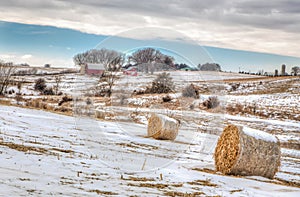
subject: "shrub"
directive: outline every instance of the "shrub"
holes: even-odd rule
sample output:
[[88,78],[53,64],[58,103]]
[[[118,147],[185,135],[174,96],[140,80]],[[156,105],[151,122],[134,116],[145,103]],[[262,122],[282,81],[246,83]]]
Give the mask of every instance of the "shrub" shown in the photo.
[[[134,90],[133,92],[133,95],[141,95],[147,93],[146,90],[142,89],[138,90]],[[149,90],[148,88],[147,90]]]
[[174,91],[174,86],[172,78],[169,73],[164,72],[164,73],[159,74],[156,79],[152,82],[152,86],[147,91],[147,92],[152,93],[159,93],[157,94],[165,93],[169,93]]
[[54,95],[54,92],[52,87],[48,87],[44,89],[43,94],[46,95]]
[[237,104],[233,105],[235,104],[230,104],[226,106],[226,111],[231,114],[235,114],[233,115],[237,114],[245,112],[244,111],[245,106],[241,105],[243,104],[238,103]]
[[62,98],[63,99],[59,101],[58,105],[61,106],[63,103],[68,102],[74,100],[66,95]]
[[220,103],[218,97],[214,96],[209,97],[206,101],[203,102],[203,106],[204,106],[208,109],[212,109],[218,107]]
[[182,90],[182,96],[185,97],[191,97],[197,99],[199,98],[199,90],[192,84],[188,85]]
[[21,94],[16,94],[15,98],[17,102],[18,105],[20,101],[22,101],[23,98],[22,98]]
[[34,90],[42,92],[44,91],[46,87],[46,83],[45,79],[41,78],[40,78],[35,81]]
[[162,98],[163,100],[163,102],[170,102],[172,99],[170,95],[167,95]]
[[111,94],[111,89],[109,89],[108,85],[106,83],[102,83],[104,84],[101,84],[95,87],[94,91],[94,95],[92,96],[103,97],[107,96]]
[[118,104],[122,105],[126,105],[127,103],[128,96],[124,94],[122,94],[117,97],[120,99],[120,103]]
[[37,74],[38,69],[37,68],[33,68],[29,70],[28,73],[33,75]]
[[235,91],[240,87],[240,83],[236,83],[238,84],[231,84],[231,90],[234,91]]
[[15,93],[14,89],[12,89],[8,91],[8,95],[9,93],[10,95]]
[[89,98],[86,99],[86,104],[89,105],[93,104],[92,103],[92,100]]

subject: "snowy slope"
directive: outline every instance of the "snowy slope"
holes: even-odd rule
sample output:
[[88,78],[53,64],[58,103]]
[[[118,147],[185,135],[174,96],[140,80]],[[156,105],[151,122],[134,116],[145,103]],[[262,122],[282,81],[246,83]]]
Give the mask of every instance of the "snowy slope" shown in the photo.
[[[212,195],[231,196],[299,196],[300,188],[287,186],[276,180],[270,180],[258,177],[246,177],[242,178],[217,174],[213,172],[214,167],[213,154],[215,144],[218,136],[195,132],[182,127],[178,137],[175,142],[165,141],[160,141],[144,137],[146,133],[146,126],[127,122],[104,122],[82,117],[72,117],[54,114],[42,111],[4,106],[0,106],[0,170],[1,174],[0,183],[1,190],[0,195],[7,196],[21,196],[25,195],[44,196],[106,196],[110,195],[123,196],[167,196],[189,194],[208,196]],[[288,161],[284,162],[279,173],[279,178],[299,179],[299,155],[286,149],[283,156],[295,162]],[[289,178],[285,172],[291,172]]]

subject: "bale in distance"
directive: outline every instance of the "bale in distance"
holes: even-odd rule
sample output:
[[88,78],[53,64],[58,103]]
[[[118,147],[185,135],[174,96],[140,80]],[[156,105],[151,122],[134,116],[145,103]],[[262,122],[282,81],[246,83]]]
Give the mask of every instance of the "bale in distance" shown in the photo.
[[228,125],[224,130],[219,139],[214,154],[216,170],[229,175],[257,176],[261,176],[269,178],[273,178],[278,170],[280,165],[280,143],[277,137],[274,136],[265,132],[249,128],[232,125]]
[[148,130],[147,128],[148,137],[152,137],[156,139],[167,140],[175,140],[178,134],[179,126],[180,125],[178,121],[177,120],[164,115],[158,114],[152,114],[150,118],[148,120]]
[[106,115],[106,111],[105,110],[101,110],[99,109],[95,111],[95,117],[99,119],[105,119]]

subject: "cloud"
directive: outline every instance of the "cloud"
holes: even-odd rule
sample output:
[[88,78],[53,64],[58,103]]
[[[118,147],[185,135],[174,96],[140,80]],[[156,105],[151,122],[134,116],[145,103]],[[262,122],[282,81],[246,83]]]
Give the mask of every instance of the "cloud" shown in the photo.
[[[125,35],[129,37],[139,38],[143,38],[142,35],[130,35],[129,30],[139,27],[147,27],[151,26],[167,28],[177,31],[193,39],[199,43],[212,46],[263,52],[275,53],[284,55],[299,56],[300,46],[300,1],[296,0],[274,0],[270,1],[250,0],[204,0],[200,1],[196,0],[167,0],[163,1],[157,0],[150,1],[146,0],[135,1],[113,0],[103,0],[99,1],[89,0],[59,1],[42,1],[30,0],[26,1],[12,0],[10,1],[0,1],[0,20],[32,24],[47,25],[75,29],[83,32],[106,35]],[[151,34],[142,34],[147,37]],[[151,35],[156,36],[156,31]],[[177,37],[178,40],[182,39]]]
[[61,58],[57,57],[53,58],[54,57],[38,56],[34,56],[30,54],[10,53],[6,54],[2,54],[0,55],[0,59],[6,62],[13,62],[14,64],[18,64],[27,63],[31,66],[42,66],[45,64],[51,64],[52,67],[72,67],[75,65],[74,64],[71,58]]
[[21,59],[26,59],[24,60],[32,58],[33,56],[30,54],[26,54],[24,55],[23,56],[22,54]]
[[0,54],[0,59],[1,59],[5,60],[14,58],[16,56],[13,54]]

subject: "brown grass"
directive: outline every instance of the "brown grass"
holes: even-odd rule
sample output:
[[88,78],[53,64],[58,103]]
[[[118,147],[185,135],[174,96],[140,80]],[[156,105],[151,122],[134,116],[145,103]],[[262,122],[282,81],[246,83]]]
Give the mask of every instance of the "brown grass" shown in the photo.
[[188,182],[188,184],[193,185],[198,185],[212,187],[218,187],[218,185],[210,182],[209,180],[194,180],[196,181]]
[[249,82],[262,81],[266,82],[264,81],[275,81],[285,79],[299,79],[299,77],[291,76],[286,76],[272,77],[260,76],[262,77],[239,78],[232,79],[216,80],[212,80],[207,82],[213,83],[218,82],[222,83],[227,82],[225,83],[234,82]]
[[114,192],[108,191],[103,191],[96,189],[92,190],[89,190],[89,192],[94,192],[98,194],[99,195],[117,195],[119,194]]
[[10,100],[6,100],[0,99],[0,105],[8,105],[6,106],[12,105]]
[[205,193],[200,191],[188,193],[187,191],[186,193],[173,191],[169,191],[164,193],[165,196],[178,197],[197,197],[203,195],[205,195]]
[[284,148],[299,150],[300,150],[300,142],[296,140],[290,140],[287,142],[281,142],[281,147]]
[[[276,177],[275,176],[274,180],[258,180],[259,181],[269,183],[280,185],[296,187],[300,188],[300,183],[297,182],[284,180]],[[220,173],[214,170],[205,168],[193,168],[192,170],[203,172],[211,174],[216,174],[222,176],[228,176],[226,175],[220,174]],[[242,176],[236,175],[231,175],[231,176],[239,178],[243,177]],[[253,178],[251,177],[246,177],[246,179],[255,180],[257,180]]]
[[238,189],[236,190],[231,190],[230,193],[233,194],[234,193],[244,191],[242,189]]
[[27,146],[25,145],[17,144],[10,142],[6,142],[0,141],[0,145],[2,146],[6,146],[7,147],[18,151],[27,152],[31,151],[39,153],[44,153],[48,152],[48,150],[44,148],[38,147]]
[[129,183],[128,186],[143,187],[153,188],[162,189],[170,187],[168,186],[177,187],[182,187],[183,185],[183,183],[174,184],[170,184],[154,183],[145,183],[135,184]]
[[142,182],[149,181],[155,181],[155,179],[153,178],[139,177],[134,177],[130,176],[127,178],[122,177],[122,180],[139,181],[144,181]]

